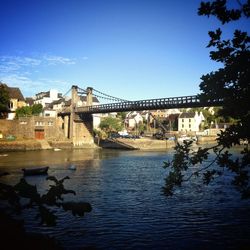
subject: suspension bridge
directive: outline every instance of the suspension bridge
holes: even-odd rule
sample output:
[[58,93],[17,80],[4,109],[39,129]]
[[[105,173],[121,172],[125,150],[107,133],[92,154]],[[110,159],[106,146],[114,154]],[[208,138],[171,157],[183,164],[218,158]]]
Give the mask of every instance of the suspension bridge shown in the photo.
[[[201,101],[198,95],[195,95],[176,97],[161,98],[155,99],[151,99],[131,101],[109,95],[95,89],[91,87],[84,89],[77,86],[72,86],[72,100],[74,99],[73,96],[77,95],[79,97],[86,95],[87,97],[87,101],[85,106],[79,106],[75,103],[74,112],[80,114],[108,113],[115,112],[131,111],[154,110],[163,109],[186,108],[203,107],[218,106],[222,106],[222,99],[217,99],[209,100],[205,102]],[[93,105],[93,96],[99,99],[103,99],[112,103]],[[67,113],[70,112],[69,108],[62,111]]]
[[[87,87],[86,89],[73,85],[69,91],[64,96],[71,91],[71,105],[62,109],[58,116],[62,118],[62,127],[64,131],[65,137],[71,139],[74,146],[80,146],[87,143],[89,144],[93,144],[93,114],[132,111],[153,110],[166,109],[183,108],[204,107],[217,106],[221,106],[224,100],[218,99],[208,100],[205,102],[200,99],[198,95],[152,99],[131,101],[109,95],[102,92],[91,87]],[[93,97],[111,102],[112,103],[100,104],[93,104]],[[83,104],[79,101],[84,96],[86,100]]]

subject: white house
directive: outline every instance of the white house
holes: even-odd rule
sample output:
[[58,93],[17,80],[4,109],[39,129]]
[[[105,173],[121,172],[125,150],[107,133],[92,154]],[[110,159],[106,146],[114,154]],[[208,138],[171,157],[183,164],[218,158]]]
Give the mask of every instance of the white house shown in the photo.
[[130,111],[132,112],[127,113],[125,121],[126,126],[130,129],[132,129],[136,127],[136,125],[137,125],[141,122],[143,122],[143,118],[141,114],[140,113],[135,111]]
[[178,120],[178,131],[183,132],[198,132],[199,130],[200,125],[205,119],[201,111],[198,115],[198,112],[192,113],[188,113],[184,112],[180,114]]
[[37,94],[36,94],[34,102],[36,104],[42,104],[42,105],[44,108],[49,106],[49,103],[50,105],[53,101],[60,100],[58,99],[62,98],[62,94],[60,93],[58,93],[58,91],[54,89],[52,89],[46,92],[41,92]]

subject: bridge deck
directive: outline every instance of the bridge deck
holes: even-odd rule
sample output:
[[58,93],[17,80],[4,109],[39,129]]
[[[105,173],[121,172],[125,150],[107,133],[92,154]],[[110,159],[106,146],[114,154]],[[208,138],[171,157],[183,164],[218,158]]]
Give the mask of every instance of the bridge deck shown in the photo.
[[222,106],[222,100],[215,100],[208,102],[202,103],[196,94],[192,96],[176,97],[170,98],[152,99],[135,101],[131,101],[115,103],[98,105],[80,107],[76,107],[75,112],[79,114],[108,113],[114,112],[133,111],[151,110],[162,109],[186,108],[198,107]]

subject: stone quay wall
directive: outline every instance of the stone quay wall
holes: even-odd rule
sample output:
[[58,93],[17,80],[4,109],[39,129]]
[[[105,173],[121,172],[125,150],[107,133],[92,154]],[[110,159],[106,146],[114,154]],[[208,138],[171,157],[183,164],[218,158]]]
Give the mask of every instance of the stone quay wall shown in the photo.
[[4,138],[9,135],[13,135],[14,136],[18,139],[35,139],[35,134],[37,130],[43,131],[44,137],[44,139],[49,140],[63,140],[65,139],[64,132],[62,128],[62,120],[61,118],[49,117],[31,116],[33,117],[23,117],[18,119],[12,120],[0,120],[0,132],[3,136],[3,138]]

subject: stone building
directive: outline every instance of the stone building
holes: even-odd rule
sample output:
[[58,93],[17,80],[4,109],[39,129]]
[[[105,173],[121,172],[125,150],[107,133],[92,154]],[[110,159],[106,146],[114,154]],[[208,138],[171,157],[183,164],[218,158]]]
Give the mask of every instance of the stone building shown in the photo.
[[4,136],[11,135],[15,136],[16,138],[25,139],[33,139],[44,140],[42,139],[51,140],[65,140],[65,136],[62,127],[62,118],[47,117],[37,116],[33,116],[31,117],[21,117],[17,119],[13,120],[0,120],[0,130]]

